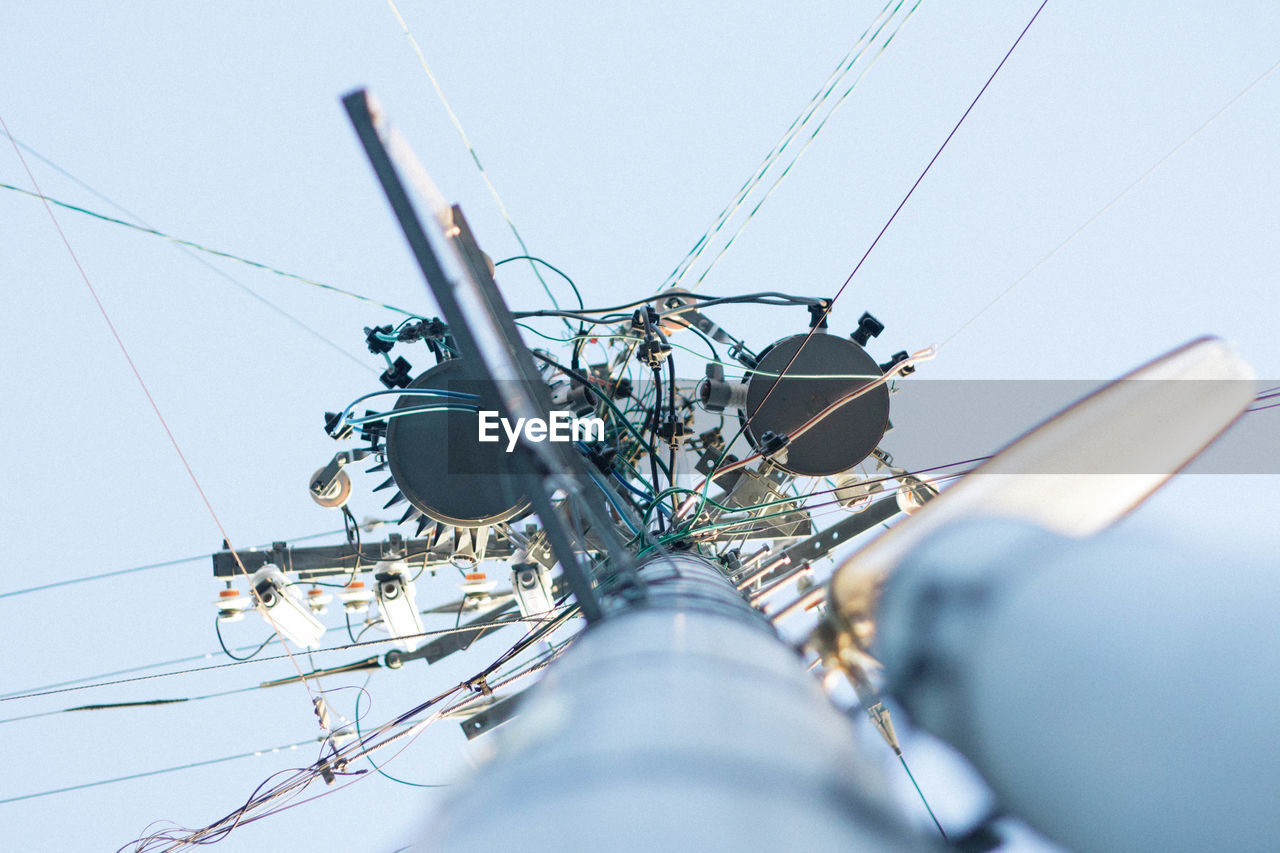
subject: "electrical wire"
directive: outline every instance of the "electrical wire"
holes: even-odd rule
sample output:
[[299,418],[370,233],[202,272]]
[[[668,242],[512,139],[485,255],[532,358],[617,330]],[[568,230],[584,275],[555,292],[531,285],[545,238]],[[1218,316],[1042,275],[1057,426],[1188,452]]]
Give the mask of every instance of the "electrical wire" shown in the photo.
[[1100,208],[1087,220],[1024,273],[1016,279],[942,341],[938,348],[944,347],[1004,299],[1016,288],[1030,277],[1077,237],[1101,218],[1134,189],[1144,182],[1201,133],[1279,68],[1280,61],[1277,61],[1206,120],[1112,199]]
[[213,759],[194,762],[106,779],[0,799],[0,805],[106,785],[222,763],[235,760],[291,750],[314,743],[314,739],[270,748],[245,752]]
[[[436,77],[427,63],[425,55],[393,0],[388,0],[388,5],[413,49],[437,96],[447,113],[508,227],[515,238],[524,257],[531,257],[531,253],[498,193],[460,121],[445,95]],[[534,262],[530,260],[529,265],[552,304],[558,308],[559,304]]]
[[[79,684],[147,670],[202,660],[213,660],[221,653],[214,651],[199,655],[195,655],[127,668],[29,688],[0,695],[0,700],[12,698],[20,698],[24,695],[44,695],[43,692],[66,686]],[[253,644],[244,646],[235,647],[235,651],[243,651],[254,648]]]
[[[272,302],[254,290],[192,251],[188,246],[174,244],[179,251],[217,276],[238,288],[257,301],[286,319],[330,348],[367,370],[377,373],[376,369],[290,312]],[[140,216],[102,193],[20,140],[12,140],[20,147],[59,173],[143,227],[154,230],[153,226]]]
[[207,694],[187,697],[141,700],[83,705],[42,712],[4,719],[0,719],[0,724],[4,724],[26,720],[80,711],[92,711],[147,707],[186,703],[239,694],[262,689],[260,685],[239,688]]
[[[713,343],[708,337],[694,326],[688,326],[689,331],[694,332],[712,347],[713,357],[709,357],[693,349],[670,341],[669,345],[702,359],[708,363],[739,371],[746,375],[768,378],[782,378],[782,374],[749,367],[737,362],[727,362],[720,360]],[[569,343],[584,339],[616,340],[637,343],[642,342],[644,338],[620,333],[575,335],[569,338],[561,338],[543,333],[523,323],[518,322],[515,324],[546,340],[561,343]],[[842,374],[834,373],[812,374],[802,374],[787,372],[786,379],[819,379],[826,380],[849,379],[876,379],[883,374],[879,373]]]
[[[190,668],[168,672],[64,687],[48,687],[0,696],[0,702],[6,702],[97,688],[225,669],[252,664],[289,659],[291,655],[283,654]],[[317,654],[355,649],[406,639],[442,636],[473,631],[481,628],[486,631],[512,624],[539,621],[532,617],[512,617],[507,619],[491,621],[479,626],[431,630],[401,637],[390,637],[311,650],[308,654]],[[141,668],[135,668],[124,672],[135,671]],[[194,659],[204,659],[206,655]]]
[[251,652],[246,656],[241,657],[234,654],[228,649],[223,639],[220,628],[222,617],[219,615],[215,617],[215,631],[218,641],[223,653],[228,657],[235,661],[242,662],[249,661],[262,651],[271,640],[275,638],[277,632],[273,632],[265,639]]
[[676,486],[677,464],[677,451],[679,444],[678,431],[682,425],[679,421],[677,409],[677,386],[674,359],[669,353],[666,360],[668,371],[669,399],[669,419],[672,433],[670,437],[669,452],[670,486]]
[[[0,593],[0,599],[22,595],[45,590],[60,588],[65,586],[161,568],[170,567],[210,559],[214,554],[202,554],[194,556],[165,561],[114,571],[72,578],[26,588]],[[335,535],[343,530],[334,530],[283,540],[289,542],[298,542]],[[257,547],[268,547],[266,544]]]
[[273,266],[177,237],[158,230],[142,226],[47,196],[38,190],[34,192],[0,181],[0,189],[10,190],[55,206],[147,234],[217,257],[237,262],[287,279],[351,298],[410,317],[416,317],[414,313],[345,289],[282,270]]
[[377,397],[392,395],[399,397],[437,397],[448,400],[464,401],[470,403],[477,403],[480,399],[478,395],[474,394],[443,389],[413,388],[395,388],[380,390],[364,394],[351,401],[338,415],[331,429],[336,433],[344,422],[350,422],[349,416],[353,408],[364,401]]
[[[439,711],[413,723],[414,718],[464,689],[470,690],[487,683],[486,679],[518,654],[564,624],[571,611],[531,629],[524,637],[476,675],[401,714],[341,749],[335,749],[331,758],[326,759],[322,756],[311,767],[297,769],[288,780],[262,792],[272,777],[260,784],[242,806],[219,820],[199,830],[177,829],[147,836],[130,843],[135,851],[143,851],[161,843],[172,843],[181,846],[220,840],[236,827],[274,814],[281,810],[280,806],[252,816],[248,813],[286,797],[295,797],[328,768],[335,775],[352,775],[347,769],[350,763],[407,738],[409,742],[392,756],[392,761],[430,724],[444,715]],[[372,744],[374,738],[388,733],[405,724],[410,724]],[[326,796],[347,786],[343,785],[319,795]]]
[[[697,301],[697,305],[682,305],[659,312],[659,316],[674,316],[694,308],[702,308],[725,304],[757,304],[773,306],[818,306],[824,303],[823,298],[792,295],[776,291],[765,291],[725,297],[718,297],[702,294],[681,292],[678,297]],[[630,319],[630,315],[617,313],[658,302],[662,296],[649,296],[618,305],[591,309],[583,308],[576,312],[552,310],[513,311],[512,316],[517,319],[540,317],[566,317],[591,319],[586,315],[618,315],[615,320]]]
[[900,751],[898,757],[911,782],[934,824],[944,841],[949,843],[949,838],[937,818]]
[[[605,393],[596,389],[592,380],[580,373],[559,363],[547,355],[536,350],[530,350],[531,355],[546,364],[559,370],[589,389],[596,398],[604,403],[640,444],[646,450],[651,451],[652,447],[642,434],[625,416]],[[665,469],[665,465],[659,461],[659,467]]]
[[[930,160],[879,231],[844,282],[823,309],[821,316],[816,318],[808,333],[781,373],[785,376],[804,349],[864,263],[926,176],[1001,70],[1049,1],[1043,0],[1041,3]],[[780,383],[776,383],[768,389],[757,411],[764,405]]]
[[[222,540],[229,545],[231,540],[227,532],[146,383],[79,260],[49,203],[45,200],[44,207],[99,311],[174,450],[182,464],[214,524],[222,535]],[[37,194],[43,195],[38,183],[15,141],[6,123],[0,117],[0,126],[13,144],[13,148]],[[281,643],[300,676],[303,672],[281,636]],[[235,551],[229,547],[242,573],[247,579],[250,575]],[[304,677],[301,683],[314,701],[311,686]],[[274,630],[276,627],[268,610],[263,609],[263,614]],[[254,589],[254,595],[261,605],[261,598]]]
[[494,267],[496,268],[508,263],[519,260],[525,260],[540,264],[558,275],[568,283],[574,294],[580,310],[584,308],[583,297],[577,285],[569,276],[557,267],[539,257],[528,255],[517,255],[494,262]]
[[[749,212],[737,229],[690,288],[698,288],[720,259],[725,255],[748,224],[756,215],[763,205],[787,176],[833,115],[850,95],[869,70],[880,58],[901,29],[911,17],[920,5],[920,0],[917,0],[890,35],[885,40],[876,54],[836,102],[832,108],[819,122],[808,138],[761,198]],[[900,2],[894,11],[895,15],[903,4]],[[888,24],[887,20],[881,29]]]
[[[372,756],[365,756],[365,758],[377,773],[390,781],[407,786],[421,788],[432,788],[449,787],[449,784],[433,784],[412,782],[393,776],[388,773],[373,760]],[[360,696],[357,695],[354,717],[354,725],[358,739],[363,740],[364,736],[360,729]]]
[[[662,408],[662,373],[660,365],[652,368],[655,392],[653,405],[650,412],[649,427],[651,442],[649,446],[649,457],[652,477],[655,491],[659,484],[659,462],[657,449],[659,437],[660,419]],[[663,517],[660,513],[657,518],[658,528],[658,533],[663,533],[665,526]],[[672,473],[669,468],[668,473],[668,480],[674,485],[674,479]]]
[[[868,37],[885,17],[895,0],[889,0],[850,49],[773,146],[748,180],[739,188],[734,197],[721,211],[710,226],[668,276],[659,289],[676,286],[713,238],[741,206],[790,144],[857,62],[865,51],[864,42],[869,45]],[[903,4],[899,0],[898,9]]]
[[370,423],[387,421],[401,417],[422,414],[438,412],[460,412],[477,413],[480,409],[475,405],[454,404],[452,405],[416,407],[405,407],[382,412],[376,412],[356,418],[347,418],[345,423],[355,426],[362,426]]

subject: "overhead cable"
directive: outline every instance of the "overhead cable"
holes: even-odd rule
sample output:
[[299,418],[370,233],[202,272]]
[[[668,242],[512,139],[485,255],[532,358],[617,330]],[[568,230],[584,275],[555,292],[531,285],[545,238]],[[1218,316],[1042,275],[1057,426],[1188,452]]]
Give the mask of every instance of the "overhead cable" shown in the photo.
[[[193,252],[189,246],[175,243],[177,249],[219,277],[232,284],[263,305],[280,315],[330,348],[367,370],[377,374],[378,370],[282,307],[272,302],[242,282]],[[56,171],[145,228],[154,230],[150,223],[85,182],[20,140],[12,140],[20,147]]]

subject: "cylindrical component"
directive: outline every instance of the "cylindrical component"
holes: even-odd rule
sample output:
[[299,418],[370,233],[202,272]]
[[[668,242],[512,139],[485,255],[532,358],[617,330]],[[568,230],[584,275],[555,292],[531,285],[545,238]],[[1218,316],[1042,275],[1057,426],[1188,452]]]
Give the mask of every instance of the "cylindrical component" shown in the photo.
[[349,499],[352,492],[352,484],[349,476],[344,470],[339,470],[333,480],[317,491],[314,486],[325,469],[320,469],[313,474],[311,481],[313,485],[310,493],[314,501],[321,506],[328,508],[339,508],[345,505]]
[[[759,451],[768,432],[788,437],[836,402],[850,397],[854,392],[878,379],[883,372],[861,346],[849,339],[818,332],[784,338],[762,351],[754,371],[748,377],[746,401],[739,416],[747,439]],[[806,476],[830,476],[855,466],[874,450],[888,427],[889,391],[883,384],[835,409],[787,446],[787,456],[780,466],[793,473]]]
[[1275,723],[1280,694],[1279,572],[1274,564],[1240,561],[1111,532],[1086,540],[1067,539],[1021,523],[985,521],[946,528],[906,557],[889,578],[878,606],[877,657],[884,663],[889,686],[917,723],[957,747],[982,772],[1005,808],[1074,851],[1272,851],[1280,848],[1280,729]]
[[233,622],[243,620],[244,612],[252,606],[252,600],[234,588],[221,589],[215,604],[219,612],[219,619],[224,622]]
[[406,394],[398,398],[386,430],[385,444],[388,468],[395,486],[414,508],[432,520],[456,527],[479,527],[517,518],[528,510],[528,498],[512,490],[509,468],[511,461],[503,440],[479,441],[479,415],[463,401],[421,395],[430,390],[482,394],[493,387],[475,376],[480,370],[469,359],[453,358],[431,367],[407,385]]
[[737,581],[737,589],[744,590],[765,576],[790,564],[792,559],[784,552],[775,558],[764,563],[758,568],[754,569]]
[[888,806],[876,764],[861,754],[848,719],[834,709],[800,661],[712,564],[691,553],[653,559],[639,573],[649,583],[645,604],[604,619],[579,639],[522,704],[518,718],[492,736],[504,737],[497,760],[450,800],[424,837],[428,848],[448,850],[481,850],[516,845],[525,850],[585,851],[720,850],[906,850],[935,848],[910,836]]
[[740,410],[746,403],[747,388],[746,384],[740,381],[729,382],[721,378],[716,378],[709,376],[700,381],[697,388],[700,403],[707,411],[716,414]]
[[836,499],[844,508],[854,512],[860,511],[869,505],[873,497],[884,489],[883,478],[864,478],[856,473],[846,473],[837,477],[835,481],[835,488],[833,493]]
[[312,612],[318,615],[325,615],[328,611],[327,606],[333,599],[333,595],[327,592],[322,589],[313,587],[307,591],[305,602]]
[[374,597],[374,593],[366,588],[364,582],[359,580],[352,580],[336,594],[348,613],[357,614],[367,612]]
[[906,514],[913,514],[921,508],[938,493],[936,485],[930,479],[911,476],[901,479],[901,484],[896,494],[896,499],[901,510]]

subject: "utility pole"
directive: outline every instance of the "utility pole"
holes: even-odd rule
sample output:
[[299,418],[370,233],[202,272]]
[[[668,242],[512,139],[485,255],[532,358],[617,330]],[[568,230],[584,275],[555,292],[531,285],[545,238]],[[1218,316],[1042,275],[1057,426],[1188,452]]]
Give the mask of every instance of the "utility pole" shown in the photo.
[[801,850],[896,851],[936,849],[934,844],[910,832],[884,794],[888,788],[868,750],[884,744],[859,744],[851,721],[833,707],[795,652],[781,640],[768,620],[749,605],[716,565],[691,552],[654,557],[638,569],[649,593],[643,604],[627,606],[587,630],[522,703],[519,717],[501,731],[501,755],[444,806],[421,841],[427,849],[456,850],[516,849],[642,851],[669,850]]
[[[611,851],[792,849],[902,851],[935,849],[896,817],[875,764],[855,743],[853,723],[833,706],[799,658],[717,564],[688,550],[669,552],[653,539],[639,561],[605,510],[588,461],[560,444],[532,442],[527,435],[497,475],[503,486],[527,495],[588,628],[563,658],[553,665],[508,730],[502,758],[456,798],[423,842],[447,850],[523,849]],[[479,393],[480,405],[510,420],[551,410],[549,393],[459,209],[446,204],[409,148],[366,91],[349,93],[342,101],[426,281],[474,375],[489,382]],[[898,510],[892,499],[791,546],[761,569],[763,581],[795,576],[801,566]],[[866,387],[886,403],[870,422],[872,448],[887,424],[887,373]],[[856,342],[833,343],[821,340],[866,362],[856,373],[879,369]],[[601,576],[590,554],[607,557]],[[432,220],[441,234],[432,237],[422,225]],[[786,409],[787,397],[780,392],[774,405]],[[779,349],[775,358],[796,360]]]

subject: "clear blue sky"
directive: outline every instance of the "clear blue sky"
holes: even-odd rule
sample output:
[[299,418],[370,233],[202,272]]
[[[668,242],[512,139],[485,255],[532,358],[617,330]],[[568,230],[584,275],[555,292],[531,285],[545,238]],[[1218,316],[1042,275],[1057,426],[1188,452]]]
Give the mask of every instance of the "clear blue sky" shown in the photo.
[[[0,9],[0,114],[18,139],[164,231],[420,312],[433,310],[337,99],[363,84],[379,95],[447,196],[461,203],[491,256],[516,255],[515,243],[385,3],[53,3]],[[407,0],[400,6],[531,250],[572,274],[592,302],[641,297],[661,283],[879,11],[883,2],[647,4],[607,10],[599,3],[429,5]],[[831,323],[843,331],[868,309],[887,324],[873,355],[943,342],[1280,58],[1280,13],[1272,3],[1051,3],[839,302]],[[1262,83],[948,345],[926,369],[929,377],[1106,379],[1203,332],[1233,339],[1263,378],[1280,377],[1276,272],[1280,265],[1280,72]],[[360,330],[393,314],[223,260],[214,265],[342,346],[354,359],[319,341],[161,240],[60,210],[58,218],[234,542],[246,546],[340,527],[305,495],[306,478],[334,452],[321,416],[377,385]],[[212,551],[221,540],[39,202],[0,190],[0,376],[10,423],[0,517],[8,556],[0,566],[1,591]],[[836,290],[1036,7],[1035,1],[964,4],[926,0],[701,286],[714,295],[773,289],[829,296]],[[213,650],[214,583],[207,563],[196,563],[0,601],[0,693]],[[0,798],[304,740],[317,732],[305,691],[295,686],[164,708],[60,715],[3,725],[9,758]],[[18,849],[115,849],[160,817],[198,826],[233,809],[268,774],[311,758],[273,755],[1,806],[0,821]],[[374,780],[235,832],[227,850],[349,849],[392,850],[410,840],[433,792]],[[1258,558],[1275,550],[1280,483],[1275,477],[1192,477],[1174,484],[1130,523]],[[93,702],[200,695],[290,674],[287,662],[0,704],[0,718]],[[468,673],[471,664],[376,673],[369,685],[378,721]],[[448,723],[404,752],[392,770],[415,782],[448,783],[466,763],[458,730]],[[971,794],[923,756],[923,782],[941,813],[963,819]],[[760,347],[786,331],[771,313],[726,310],[723,324]],[[106,204],[28,154],[45,193],[109,213]],[[501,279],[513,307],[542,307],[545,298],[526,271]],[[29,186],[8,141],[0,149],[0,182]],[[232,643],[262,638],[254,619],[229,627]],[[1012,437],[1020,425],[991,423],[987,452]],[[379,509],[359,482],[353,506],[359,516]],[[443,577],[423,595],[445,601],[456,592]]]

